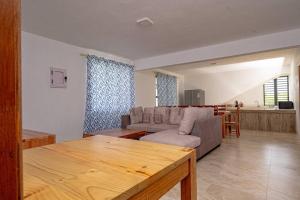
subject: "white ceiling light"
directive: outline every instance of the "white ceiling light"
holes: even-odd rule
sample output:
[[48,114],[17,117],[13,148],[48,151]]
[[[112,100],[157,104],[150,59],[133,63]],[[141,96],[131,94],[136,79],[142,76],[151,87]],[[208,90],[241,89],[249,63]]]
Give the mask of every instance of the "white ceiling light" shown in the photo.
[[154,23],[150,18],[146,17],[139,19],[136,21],[137,24],[144,27],[147,26],[152,26]]

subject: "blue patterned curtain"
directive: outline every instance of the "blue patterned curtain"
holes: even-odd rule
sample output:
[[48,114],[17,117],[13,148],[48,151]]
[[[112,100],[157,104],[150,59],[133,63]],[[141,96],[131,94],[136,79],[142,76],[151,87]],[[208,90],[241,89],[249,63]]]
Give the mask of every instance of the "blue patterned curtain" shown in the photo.
[[93,132],[106,129],[117,128],[121,127],[121,115],[126,114],[134,105],[134,70],[133,66],[94,56],[87,56],[87,90],[86,107],[84,127],[84,132]]
[[173,106],[177,105],[177,78],[174,76],[172,76],[160,73],[156,73],[157,81],[157,86],[158,102],[158,106]]

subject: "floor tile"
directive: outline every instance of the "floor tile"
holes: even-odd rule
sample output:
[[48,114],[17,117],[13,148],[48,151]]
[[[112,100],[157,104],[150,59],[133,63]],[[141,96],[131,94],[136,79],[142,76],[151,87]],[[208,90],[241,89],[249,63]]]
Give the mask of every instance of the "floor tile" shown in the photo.
[[[291,200],[300,199],[300,137],[296,134],[255,131],[242,130],[240,139],[233,136],[225,138],[221,146],[197,162],[197,189],[198,199],[205,200]],[[163,200],[180,200],[180,188],[178,184],[161,199]]]

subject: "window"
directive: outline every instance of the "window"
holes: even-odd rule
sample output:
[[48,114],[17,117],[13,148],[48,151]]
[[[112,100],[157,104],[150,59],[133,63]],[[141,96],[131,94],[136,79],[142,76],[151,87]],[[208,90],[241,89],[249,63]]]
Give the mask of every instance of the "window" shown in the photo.
[[287,76],[280,76],[279,78],[273,79],[269,81],[264,84],[264,105],[267,106],[271,106],[278,105],[278,102],[285,101],[289,101],[289,77]]
[[130,65],[91,55],[87,56],[87,89],[86,108],[84,126],[84,132],[87,133],[103,130],[121,127],[121,116],[127,113],[134,105],[134,67]]
[[159,106],[173,106],[177,105],[177,78],[174,76],[157,72],[156,75],[156,105]]

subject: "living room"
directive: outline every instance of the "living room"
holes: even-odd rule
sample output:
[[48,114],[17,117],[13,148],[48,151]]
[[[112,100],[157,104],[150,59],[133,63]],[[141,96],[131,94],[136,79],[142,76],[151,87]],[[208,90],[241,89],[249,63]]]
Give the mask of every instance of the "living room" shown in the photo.
[[[158,2],[136,1],[115,2],[91,0],[87,2],[74,1],[24,1],[14,0],[10,3],[0,3],[3,27],[15,27],[10,34],[0,33],[2,49],[11,48],[4,41],[13,40],[14,49],[2,51],[5,58],[13,54],[12,59],[4,59],[1,69],[3,83],[1,101],[2,141],[1,171],[14,170],[11,174],[1,172],[0,186],[9,181],[9,185],[1,188],[1,199],[13,199],[17,196],[26,199],[246,199],[299,199],[300,176],[299,99],[300,34],[299,12],[300,3],[295,0],[267,2],[242,2],[235,0],[229,2],[209,1],[192,1]],[[10,72],[4,68],[10,63],[16,68]],[[10,53],[20,47],[21,55]],[[17,100],[8,105],[8,98]],[[11,86],[5,82],[16,81]],[[10,9],[14,12],[3,12]],[[14,86],[20,84],[21,89]]]

